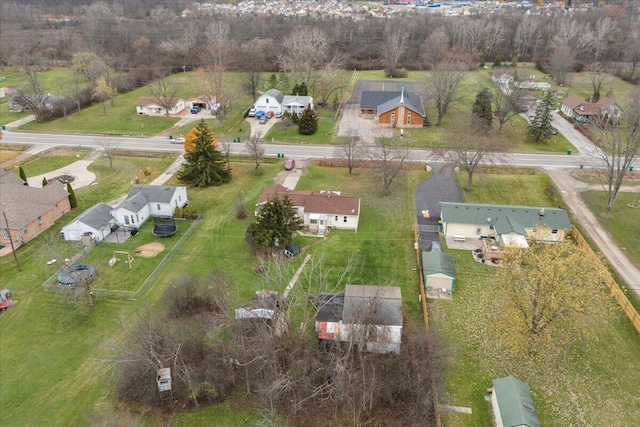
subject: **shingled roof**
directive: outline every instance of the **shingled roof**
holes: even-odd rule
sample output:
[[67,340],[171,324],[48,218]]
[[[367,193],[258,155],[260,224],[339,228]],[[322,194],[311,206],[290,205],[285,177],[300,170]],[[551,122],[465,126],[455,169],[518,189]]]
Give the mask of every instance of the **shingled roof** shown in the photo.
[[56,180],[41,188],[26,186],[22,180],[11,172],[4,171],[0,173],[0,202],[5,206],[4,210],[8,221],[9,221],[11,228],[22,228],[34,220],[43,215],[69,196],[64,185]]
[[77,221],[97,230],[101,229],[103,227],[109,223],[113,218],[110,213],[113,209],[112,207],[104,203],[100,203],[83,212],[83,213],[76,218],[76,222]]
[[[138,98],[135,105],[143,107],[150,105],[156,105],[160,107],[163,107],[157,98],[152,96],[144,96]],[[174,98],[169,100],[169,108],[173,108],[180,100],[180,98]]]
[[399,106],[403,105],[413,111],[421,115],[421,116],[425,116],[425,112],[420,97],[407,91],[403,89],[400,95],[382,104],[377,107],[377,114],[379,115],[391,110]]
[[443,222],[469,224],[492,224],[498,235],[514,232],[523,235],[525,234],[525,229],[538,225],[545,225],[553,229],[571,230],[571,224],[567,212],[562,209],[546,207],[538,207],[474,204],[447,202],[440,202],[441,208],[441,218]]
[[364,91],[361,96],[360,109],[373,110],[377,110],[378,106],[400,96],[402,92],[368,91]]
[[270,200],[286,195],[288,196],[294,206],[303,207],[307,213],[318,213],[338,215],[358,215],[360,207],[360,198],[351,196],[343,196],[338,193],[330,191],[310,191],[292,190],[279,185],[265,188],[258,202],[258,206]]
[[124,208],[132,212],[138,212],[141,207],[150,203],[169,203],[172,199],[178,187],[174,186],[136,184],[132,186],[130,191],[126,198],[121,204],[117,206],[117,209]]

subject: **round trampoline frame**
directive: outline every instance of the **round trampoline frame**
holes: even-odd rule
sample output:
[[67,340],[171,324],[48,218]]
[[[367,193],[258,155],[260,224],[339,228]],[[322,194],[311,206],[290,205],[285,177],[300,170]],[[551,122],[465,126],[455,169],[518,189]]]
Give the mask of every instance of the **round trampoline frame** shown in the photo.
[[168,237],[173,235],[177,233],[178,229],[176,223],[175,218],[171,217],[166,218],[153,218],[153,227],[152,234],[157,237]]
[[93,282],[97,274],[97,272],[94,266],[86,264],[76,264],[62,271],[58,275],[58,285],[72,288],[76,288],[80,286],[85,286]]

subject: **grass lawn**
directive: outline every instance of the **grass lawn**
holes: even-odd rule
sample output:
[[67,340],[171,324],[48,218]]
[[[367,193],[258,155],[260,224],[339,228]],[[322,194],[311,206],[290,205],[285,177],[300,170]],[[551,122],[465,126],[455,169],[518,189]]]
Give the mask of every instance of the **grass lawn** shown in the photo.
[[82,148],[57,148],[37,155],[27,161],[15,166],[14,169],[17,174],[18,166],[22,166],[27,177],[39,175],[62,168],[78,160],[80,160],[92,152],[92,149]]
[[[322,108],[317,108],[316,111],[318,118],[318,131],[312,135],[300,135],[297,130],[297,125],[292,126],[287,129],[283,129],[277,122],[264,137],[265,142],[273,140],[280,142],[292,142],[298,144],[326,144],[331,143],[335,140],[334,129],[336,126],[335,113],[332,109]],[[254,120],[252,117],[246,120]]]
[[[542,425],[630,425],[640,416],[640,407],[627,404],[637,396],[637,384],[640,380],[636,355],[640,349],[640,340],[618,307],[611,301],[606,313],[596,319],[591,319],[594,335],[580,338],[574,345],[560,350],[560,363],[538,363],[523,355],[507,358],[502,354],[500,337],[495,337],[485,314],[499,309],[491,284],[494,271],[489,267],[474,261],[468,251],[448,250],[455,260],[457,275],[457,286],[453,301],[429,300],[430,323],[439,330],[445,341],[454,351],[452,372],[446,377],[446,393],[442,397],[443,401],[453,405],[472,407],[473,415],[446,413],[443,418],[446,426],[486,426],[492,423],[491,405],[484,400],[485,390],[491,386],[491,380],[511,374],[529,383]],[[553,205],[555,198],[550,196],[546,189],[551,181],[545,175],[523,171],[515,175],[484,174],[472,192],[464,192],[465,202],[529,205]],[[522,187],[525,191],[513,191]]]
[[473,187],[471,191],[466,190],[467,175],[464,171],[457,174],[457,180],[462,191],[465,202],[470,203],[514,205],[519,206],[546,206],[557,207],[562,205],[562,199],[551,179],[547,175],[533,169],[523,168],[481,168],[474,176]]
[[610,217],[604,217],[600,214],[606,209],[606,197],[604,192],[600,191],[588,191],[581,194],[589,209],[607,231],[614,239],[636,266],[640,267],[640,209],[627,207],[627,204],[633,203],[634,198],[637,204],[640,198],[640,194],[636,193],[620,192],[617,198]]
[[26,145],[12,144],[0,144],[0,164],[11,160],[21,155],[25,151],[30,147]]

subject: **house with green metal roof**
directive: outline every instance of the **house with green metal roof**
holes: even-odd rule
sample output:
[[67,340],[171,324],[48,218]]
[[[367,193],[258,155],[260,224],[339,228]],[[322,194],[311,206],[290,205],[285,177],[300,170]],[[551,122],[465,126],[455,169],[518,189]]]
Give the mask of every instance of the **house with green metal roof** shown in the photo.
[[424,285],[426,290],[439,289],[448,292],[454,291],[455,286],[456,272],[453,258],[449,255],[440,251],[431,251],[427,252],[422,252],[422,266],[424,278]]
[[491,391],[491,399],[496,425],[499,427],[540,427],[540,423],[529,388],[527,384],[512,376],[508,376],[500,379],[493,380],[493,387]]
[[[571,224],[567,213],[564,209],[545,207],[517,206],[440,202],[441,209],[442,231],[445,236],[460,240],[469,239],[494,238],[504,246],[519,247],[528,247],[527,239],[534,237],[550,242],[562,242],[567,231],[571,230]],[[547,229],[547,233],[539,233],[539,229]]]

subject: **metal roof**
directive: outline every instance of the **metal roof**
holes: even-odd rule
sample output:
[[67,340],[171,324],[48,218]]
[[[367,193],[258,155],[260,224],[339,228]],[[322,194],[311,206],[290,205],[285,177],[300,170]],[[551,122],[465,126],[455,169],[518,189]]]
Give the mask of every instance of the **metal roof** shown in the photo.
[[554,229],[571,230],[571,224],[567,212],[559,208],[476,204],[445,202],[440,202],[441,210],[441,218],[444,223],[481,224],[488,224],[493,225],[497,235],[514,232],[524,235],[525,229],[538,225],[544,225]]
[[452,278],[456,278],[456,272],[453,258],[449,255],[440,251],[430,251],[428,252],[422,252],[422,256],[423,272],[425,276],[440,273],[444,274]]
[[284,96],[279,90],[275,89],[270,89],[263,94],[266,95],[274,97],[279,103],[282,103]]
[[499,379],[493,380],[493,392],[497,401],[504,427],[524,426],[533,427],[540,427],[540,422],[527,384],[510,375]]
[[355,324],[360,324],[364,323],[374,325],[402,326],[402,299],[400,287],[381,286],[346,285],[342,320],[344,323]]

